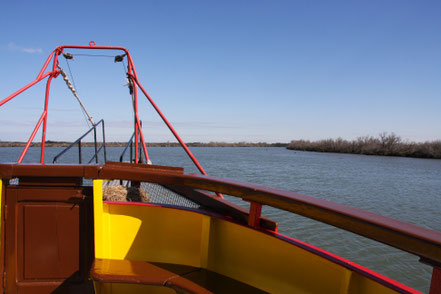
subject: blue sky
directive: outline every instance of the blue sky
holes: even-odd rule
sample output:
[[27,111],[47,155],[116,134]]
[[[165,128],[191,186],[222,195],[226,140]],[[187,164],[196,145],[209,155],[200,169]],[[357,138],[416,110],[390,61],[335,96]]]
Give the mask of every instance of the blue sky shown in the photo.
[[[35,78],[48,55],[57,46],[63,44],[86,44],[93,39],[97,45],[117,45],[127,47],[132,54],[141,82],[185,141],[245,141],[288,142],[294,139],[354,138],[366,135],[376,135],[382,131],[393,132],[412,141],[441,140],[441,1],[418,1],[385,1],[131,1],[126,4],[122,1],[5,1],[0,13],[0,52],[2,59],[0,70],[0,98],[5,97]],[[130,101],[122,66],[105,57],[95,58],[77,56],[70,64],[79,95],[96,120],[105,118],[108,140],[126,141],[130,135],[131,118]],[[0,107],[0,140],[27,140],[42,111],[44,88],[43,83]],[[49,113],[48,140],[73,140],[88,128],[78,105],[60,77],[53,82]],[[152,142],[174,140],[144,99],[140,105],[146,140]],[[65,60],[60,60],[61,66],[67,70]]]

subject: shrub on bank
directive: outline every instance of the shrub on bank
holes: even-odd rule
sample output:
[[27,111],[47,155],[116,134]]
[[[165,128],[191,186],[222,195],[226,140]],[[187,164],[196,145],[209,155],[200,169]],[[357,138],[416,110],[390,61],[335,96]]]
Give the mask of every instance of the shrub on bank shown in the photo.
[[341,138],[333,139],[326,139],[317,141],[301,140],[292,140],[286,149],[304,151],[326,152],[339,153],[347,153],[371,155],[399,156],[406,157],[429,158],[441,159],[441,140],[419,143],[404,141],[400,137],[393,133],[382,132],[378,137],[367,136],[359,137],[357,139],[350,141]]

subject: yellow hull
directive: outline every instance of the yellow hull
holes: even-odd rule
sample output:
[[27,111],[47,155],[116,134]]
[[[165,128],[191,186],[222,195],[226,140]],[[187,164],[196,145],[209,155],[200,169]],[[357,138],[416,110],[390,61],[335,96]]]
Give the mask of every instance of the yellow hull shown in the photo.
[[[324,257],[268,233],[237,224],[213,215],[206,215],[195,211],[151,205],[104,203],[100,194],[101,180],[96,180],[94,198],[95,236],[95,258],[156,262],[186,265],[206,269],[271,293],[396,293],[391,289]],[[147,286],[150,293],[175,293],[171,289],[156,286],[95,282],[96,293],[140,293]]]

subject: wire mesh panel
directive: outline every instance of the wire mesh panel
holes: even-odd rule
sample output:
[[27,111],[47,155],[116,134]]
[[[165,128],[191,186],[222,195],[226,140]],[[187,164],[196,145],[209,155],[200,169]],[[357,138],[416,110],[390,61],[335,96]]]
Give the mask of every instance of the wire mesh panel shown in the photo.
[[[148,200],[141,202],[148,202],[154,204],[165,204],[185,207],[194,208],[200,208],[200,205],[173,191],[163,186],[158,184],[145,182],[141,182],[138,186],[136,183],[135,187],[139,187],[146,194]],[[106,197],[106,192],[110,192],[108,188],[110,187],[117,188],[121,190],[127,189],[129,193],[131,189],[138,189],[133,187],[133,183],[129,181],[113,180],[111,181],[103,181],[104,195],[104,200],[115,201],[137,201],[132,199],[126,195],[122,195],[125,197]],[[119,191],[113,191],[117,194],[119,194]]]
[[187,207],[194,208],[199,208],[200,205],[186,198],[185,197],[170,190],[161,185],[152,183],[142,182],[140,186],[146,192],[150,199],[150,203],[156,203],[174,205]]

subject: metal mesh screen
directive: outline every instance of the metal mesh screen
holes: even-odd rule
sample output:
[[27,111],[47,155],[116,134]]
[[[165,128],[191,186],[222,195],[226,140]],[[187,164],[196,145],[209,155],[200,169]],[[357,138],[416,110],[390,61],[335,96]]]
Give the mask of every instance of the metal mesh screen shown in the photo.
[[142,182],[140,187],[146,192],[150,199],[150,203],[156,203],[174,205],[187,207],[194,208],[199,208],[200,205],[188,199],[183,196],[172,191],[166,188],[161,185],[152,183]]
[[[180,206],[192,208],[200,208],[200,205],[173,191],[164,187],[164,186],[158,184],[145,182],[141,182],[140,187],[147,195],[150,200],[149,203],[156,204],[164,204]],[[111,180],[113,181],[105,181],[102,186],[114,186],[121,185],[127,187],[131,187],[131,182],[129,181]]]

